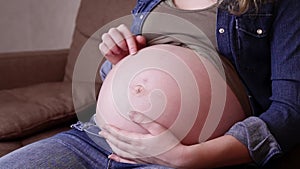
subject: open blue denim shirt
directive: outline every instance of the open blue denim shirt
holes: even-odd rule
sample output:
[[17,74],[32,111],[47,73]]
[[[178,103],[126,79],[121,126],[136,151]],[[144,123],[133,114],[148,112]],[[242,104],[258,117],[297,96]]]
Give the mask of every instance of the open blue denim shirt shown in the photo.
[[[251,156],[256,163],[260,165],[264,165],[273,157],[282,153],[290,150],[295,146],[299,144],[300,138],[300,52],[300,4],[299,0],[279,0],[272,3],[267,3],[260,6],[258,11],[251,9],[246,13],[240,16],[233,15],[229,13],[220,6],[217,13],[216,33],[218,48],[220,53],[231,61],[235,67],[246,87],[253,112],[253,116],[235,124],[226,134],[232,135],[248,147]],[[131,29],[134,34],[141,34],[142,26],[149,12],[162,1],[160,0],[138,0],[136,5],[132,12],[134,19]],[[111,64],[107,61],[102,67],[100,73],[103,80],[111,68]]]

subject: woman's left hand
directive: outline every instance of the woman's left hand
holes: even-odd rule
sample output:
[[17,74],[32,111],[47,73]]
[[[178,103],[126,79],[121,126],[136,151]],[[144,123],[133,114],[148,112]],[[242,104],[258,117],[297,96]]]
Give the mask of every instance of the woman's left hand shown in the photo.
[[111,147],[115,154],[110,155],[109,158],[119,162],[123,162],[132,163],[136,162],[141,163],[150,163],[164,165],[177,168],[180,167],[181,161],[184,157],[184,152],[187,146],[181,144],[179,140],[175,137],[173,133],[161,125],[147,117],[141,113],[135,112],[130,112],[129,116],[131,120],[139,125],[149,132],[149,134],[143,134],[131,132],[117,128],[113,126],[109,125],[104,126],[102,131],[99,134],[105,138]]

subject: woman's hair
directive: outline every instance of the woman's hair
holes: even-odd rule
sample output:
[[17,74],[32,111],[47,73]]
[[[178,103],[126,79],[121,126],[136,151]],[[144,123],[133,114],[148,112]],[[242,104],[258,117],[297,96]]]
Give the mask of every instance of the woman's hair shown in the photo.
[[236,15],[240,15],[246,12],[247,12],[250,7],[254,7],[254,9],[258,10],[259,5],[263,3],[270,2],[274,1],[272,0],[220,0],[220,3],[222,7],[226,9],[231,13]]

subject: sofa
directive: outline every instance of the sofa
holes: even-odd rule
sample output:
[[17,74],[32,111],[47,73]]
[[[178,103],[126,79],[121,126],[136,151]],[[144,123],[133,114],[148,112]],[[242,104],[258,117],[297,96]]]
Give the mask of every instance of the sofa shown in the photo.
[[[97,47],[100,42],[101,32],[96,32],[101,28],[108,23],[120,17],[128,15],[135,4],[135,0],[82,0],[79,9],[75,24],[75,28],[71,45],[69,49],[46,51],[32,51],[26,52],[4,53],[0,53],[0,153],[0,157],[16,149],[41,139],[49,137],[59,132],[70,129],[70,125],[78,120],[88,120],[89,116],[95,112],[95,106],[97,94],[101,85],[101,80],[99,79],[98,70],[102,62],[99,60],[100,52]],[[79,56],[85,61],[85,57],[98,61],[93,63],[93,71],[88,75],[83,77],[73,76],[74,70],[81,71],[74,68]],[[91,66],[82,65],[85,70]],[[88,50],[88,54],[83,52]],[[87,80],[87,76],[91,77]]]
[[[16,149],[41,139],[49,137],[59,132],[70,129],[70,125],[76,122],[78,119],[82,121],[88,120],[91,115],[95,113],[96,98],[102,83],[98,74],[99,68],[104,60],[99,58],[100,54],[98,47],[101,37],[101,33],[105,32],[112,26],[116,26],[120,23],[124,22],[130,24],[130,12],[136,2],[135,0],[81,0],[81,2],[76,20],[72,43],[69,49],[56,50],[52,51],[33,51],[27,52],[5,53],[0,54],[0,157]],[[300,158],[300,147],[283,157],[279,162],[274,163],[275,165],[271,168],[297,168]]]

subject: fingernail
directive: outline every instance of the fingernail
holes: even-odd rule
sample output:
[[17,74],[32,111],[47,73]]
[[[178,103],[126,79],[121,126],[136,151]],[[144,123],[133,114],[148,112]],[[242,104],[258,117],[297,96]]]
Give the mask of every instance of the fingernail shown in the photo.
[[120,162],[120,158],[117,156],[113,154],[111,154],[107,157],[110,159],[114,160],[118,162]]
[[129,55],[133,56],[136,55],[137,52],[134,52]]
[[101,131],[97,133],[101,136],[103,136],[103,132]]
[[144,118],[143,117],[140,113],[134,111],[130,111],[132,112],[129,112],[129,116],[132,121],[137,123],[141,123],[142,122]]
[[98,133],[101,137],[105,137],[105,132],[101,131]]
[[130,49],[130,55],[135,55],[137,52],[135,49]]

